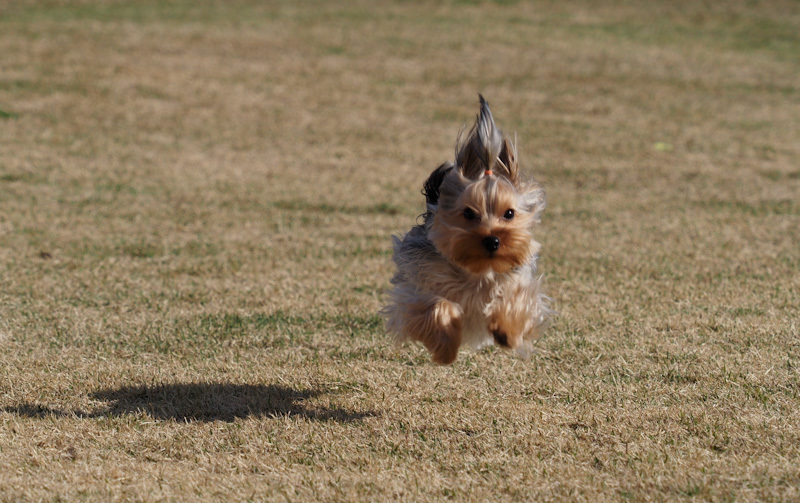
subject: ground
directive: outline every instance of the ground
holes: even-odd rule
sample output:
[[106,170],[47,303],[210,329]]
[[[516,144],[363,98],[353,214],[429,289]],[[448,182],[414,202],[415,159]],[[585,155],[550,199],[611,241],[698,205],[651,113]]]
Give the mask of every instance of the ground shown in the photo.
[[[800,498],[800,34],[800,7],[795,1],[668,2],[476,2],[45,1],[19,0],[0,4],[0,443],[0,500],[459,500],[713,500],[787,501]],[[390,235],[406,232],[424,210],[420,187],[431,170],[451,158],[459,131],[474,121],[480,91],[489,101],[499,126],[516,138],[523,171],[546,186],[549,204],[536,235],[543,246],[540,267],[558,315],[528,361],[496,349],[462,353],[452,367],[434,366],[421,346],[394,346],[378,316],[392,272]]]

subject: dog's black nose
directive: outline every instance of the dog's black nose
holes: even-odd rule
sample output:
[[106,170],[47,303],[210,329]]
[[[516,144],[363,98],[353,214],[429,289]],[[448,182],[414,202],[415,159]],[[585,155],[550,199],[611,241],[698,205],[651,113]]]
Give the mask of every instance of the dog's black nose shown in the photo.
[[499,248],[500,244],[500,239],[495,236],[489,236],[482,239],[482,243],[485,249],[490,252],[494,252]]

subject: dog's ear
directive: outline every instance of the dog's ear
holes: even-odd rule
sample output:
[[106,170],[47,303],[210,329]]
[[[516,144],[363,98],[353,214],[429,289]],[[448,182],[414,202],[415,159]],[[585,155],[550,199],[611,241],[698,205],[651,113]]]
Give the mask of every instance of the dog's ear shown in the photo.
[[437,205],[438,203],[440,191],[440,187],[445,177],[453,168],[453,164],[448,162],[441,165],[435,169],[424,183],[422,193],[425,196],[427,205]]
[[504,137],[503,142],[503,146],[498,157],[499,164],[498,162],[493,169],[493,170],[505,176],[516,186],[517,182],[519,167],[517,159],[516,147],[509,139]]
[[518,168],[516,157],[516,150],[513,144],[506,138],[495,124],[490,108],[483,96],[479,95],[481,107],[476,122],[464,142],[459,141],[457,147],[456,164],[464,176],[471,179],[478,179],[486,170],[490,170],[509,179],[512,183],[516,183]]

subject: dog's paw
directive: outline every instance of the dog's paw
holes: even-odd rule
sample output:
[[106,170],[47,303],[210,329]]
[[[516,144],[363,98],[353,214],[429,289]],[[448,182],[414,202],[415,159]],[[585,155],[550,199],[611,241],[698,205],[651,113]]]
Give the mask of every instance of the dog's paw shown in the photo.
[[507,323],[507,319],[505,324],[501,318],[496,316],[491,319],[487,328],[489,332],[492,336],[496,345],[506,349],[515,349],[520,345],[521,337],[519,330],[513,330],[513,324]]
[[498,328],[494,329],[489,329],[495,342],[498,345],[505,348],[509,348],[509,339],[507,334],[502,330]]
[[462,325],[460,312],[456,307],[449,303],[441,303],[438,307],[435,318],[436,327],[434,332],[434,336],[425,341],[425,345],[431,354],[434,362],[441,365],[447,365],[451,364],[456,360],[459,349],[461,345],[462,333]]

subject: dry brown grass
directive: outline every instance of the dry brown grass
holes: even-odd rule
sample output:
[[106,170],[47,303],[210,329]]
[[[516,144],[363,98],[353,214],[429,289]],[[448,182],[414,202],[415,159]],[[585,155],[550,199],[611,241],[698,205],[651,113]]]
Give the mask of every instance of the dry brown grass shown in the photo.
[[[364,3],[143,0],[134,2],[4,2],[0,8],[0,500],[385,500],[791,500],[800,498],[800,245],[800,9],[796,2],[670,2],[656,9],[648,2],[443,2]],[[493,350],[463,354],[452,368],[435,367],[420,347],[393,348],[376,316],[391,272],[389,235],[406,230],[422,210],[421,183],[431,169],[451,156],[457,130],[475,116],[478,90],[487,95],[500,126],[518,136],[522,164],[546,185],[550,203],[541,229],[542,267],[560,315],[529,362]]]

